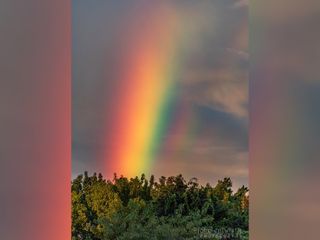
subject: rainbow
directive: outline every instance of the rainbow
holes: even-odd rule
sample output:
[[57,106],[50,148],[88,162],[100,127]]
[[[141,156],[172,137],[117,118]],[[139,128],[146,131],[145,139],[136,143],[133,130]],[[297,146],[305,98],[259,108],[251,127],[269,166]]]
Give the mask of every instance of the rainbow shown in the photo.
[[[197,39],[202,33],[202,25],[208,28],[204,19],[194,23],[192,17],[193,9],[179,8],[159,0],[157,3],[137,5],[129,14],[125,14],[121,27],[119,42],[120,48],[116,65],[121,67],[117,72],[115,79],[105,79],[109,81],[114,81],[116,86],[112,97],[107,96],[106,102],[112,100],[115,104],[106,113],[107,124],[102,155],[100,159],[103,164],[103,174],[110,179],[115,174],[133,177],[144,173],[149,174],[154,170],[155,162],[159,159],[167,159],[165,164],[171,167],[175,159],[182,159],[187,152],[187,148],[201,140],[201,131],[203,131],[199,125],[196,114],[187,102],[179,97],[179,79],[182,75],[184,64],[185,54],[190,54],[185,51],[186,46],[198,44]],[[247,19],[245,16],[238,29],[235,29],[227,47],[234,50],[247,49]],[[227,62],[231,59],[227,58],[222,61]],[[180,169],[185,173],[186,169]]]
[[121,74],[119,87],[117,99],[117,110],[112,115],[113,120],[111,133],[107,133],[110,143],[104,155],[105,163],[106,175],[110,177],[115,173],[127,176],[134,176],[143,173],[148,173],[155,158],[170,119],[170,109],[175,98],[176,76],[178,69],[176,58],[178,49],[179,30],[173,13],[160,8],[161,13],[150,15],[147,22],[143,19],[135,19],[133,24],[139,24],[139,26],[131,26],[134,29],[139,31],[129,38],[131,48],[127,49],[123,70]]

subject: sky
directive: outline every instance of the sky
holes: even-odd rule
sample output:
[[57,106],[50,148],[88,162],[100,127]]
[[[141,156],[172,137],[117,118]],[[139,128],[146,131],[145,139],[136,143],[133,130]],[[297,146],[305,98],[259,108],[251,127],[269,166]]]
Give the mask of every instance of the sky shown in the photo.
[[118,1],[78,0],[73,2],[72,13],[72,177],[86,170],[90,172],[100,172],[109,179],[116,173],[131,177],[143,173],[147,175],[153,174],[157,177],[181,174],[187,179],[195,177],[201,182],[215,184],[217,180],[226,177],[231,177],[235,186],[248,185],[248,69],[249,65],[248,44],[248,16],[247,1],[240,0],[190,1]]

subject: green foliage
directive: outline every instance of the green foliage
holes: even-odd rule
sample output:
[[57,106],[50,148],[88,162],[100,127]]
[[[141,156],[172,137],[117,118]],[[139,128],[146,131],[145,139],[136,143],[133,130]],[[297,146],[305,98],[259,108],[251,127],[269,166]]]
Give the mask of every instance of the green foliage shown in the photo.
[[[186,183],[182,175],[167,177],[161,177],[157,183],[152,175],[148,182],[144,175],[129,179],[123,176],[119,178],[115,175],[113,181],[105,181],[101,174],[89,176],[86,172],[72,181],[72,240],[79,240],[147,240],[205,239],[241,240],[248,239],[248,215],[249,203],[248,188],[243,186],[233,194],[231,178],[220,180],[214,188],[208,184],[200,187],[195,177]],[[237,234],[226,233],[231,231],[238,230]],[[219,229],[224,229],[221,235],[221,230],[217,235]]]

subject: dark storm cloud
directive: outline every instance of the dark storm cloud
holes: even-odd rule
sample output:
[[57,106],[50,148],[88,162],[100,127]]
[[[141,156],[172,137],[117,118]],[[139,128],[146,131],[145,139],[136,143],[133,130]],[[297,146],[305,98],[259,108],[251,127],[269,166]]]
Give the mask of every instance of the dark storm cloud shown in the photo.
[[220,111],[216,111],[209,108],[203,107],[197,107],[197,109],[199,120],[199,124],[203,130],[209,132],[213,131],[220,136],[225,139],[229,139],[229,142],[238,147],[245,149],[247,149],[247,145],[248,133],[247,124],[246,120],[240,120],[236,118],[231,114]]

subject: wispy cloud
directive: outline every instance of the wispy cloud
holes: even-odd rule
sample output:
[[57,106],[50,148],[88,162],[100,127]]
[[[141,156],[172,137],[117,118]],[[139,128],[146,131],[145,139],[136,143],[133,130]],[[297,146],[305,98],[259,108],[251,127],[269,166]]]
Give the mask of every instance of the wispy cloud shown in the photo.
[[182,82],[185,92],[185,97],[195,102],[195,103],[232,114],[237,117],[246,118],[248,114],[247,108],[248,98],[248,89],[247,72],[236,72],[225,69],[227,70],[213,71],[215,70],[209,71],[187,72]]

